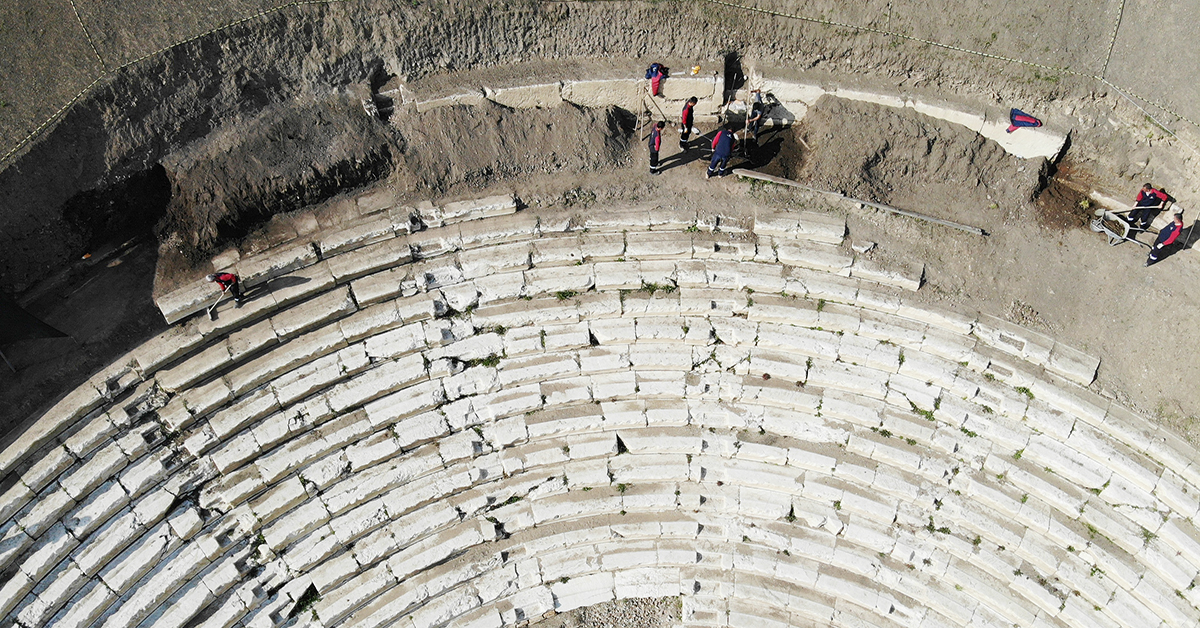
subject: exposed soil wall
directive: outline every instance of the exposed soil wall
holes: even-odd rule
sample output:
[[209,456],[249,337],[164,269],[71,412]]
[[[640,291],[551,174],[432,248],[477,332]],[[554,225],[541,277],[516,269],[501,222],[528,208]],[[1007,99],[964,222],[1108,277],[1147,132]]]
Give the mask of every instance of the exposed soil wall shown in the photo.
[[179,251],[191,264],[199,263],[220,243],[240,236],[270,216],[319,202],[348,189],[359,187],[390,174],[397,154],[405,149],[403,138],[382,122],[365,114],[359,102],[348,94],[339,94],[287,106],[270,106],[255,117],[226,126],[182,150],[171,153],[163,160],[172,188],[167,214],[158,227],[161,239],[179,243]]
[[[765,170],[824,190],[840,192],[850,197],[882,203],[992,230],[1002,225],[1006,215],[1026,208],[1041,188],[1041,168],[1006,153],[999,145],[964,127],[923,115],[910,109],[901,109],[825,96],[812,107],[801,123],[780,139],[780,154]],[[775,141],[764,135],[764,144]]]
[[[432,71],[461,69],[534,59],[564,59],[580,57],[719,59],[731,49],[764,63],[839,73],[918,78],[924,85],[977,93],[1029,94],[1038,99],[1090,92],[1091,84],[1065,77],[1052,83],[996,82],[977,79],[1014,73],[1012,66],[975,57],[968,62],[903,40],[890,43],[862,31],[833,31],[822,25],[741,12],[706,3],[678,2],[555,3],[527,1],[390,3],[376,0],[300,7],[263,16],[177,46],[115,72],[68,110],[62,119],[0,173],[0,287],[19,290],[100,240],[132,227],[107,218],[121,209],[88,200],[106,197],[131,177],[142,176],[172,154],[225,125],[235,125],[287,103],[317,99],[384,75],[417,77]],[[880,15],[849,16],[869,24]],[[83,225],[79,215],[103,214]],[[94,9],[113,12],[111,23],[122,8]]]

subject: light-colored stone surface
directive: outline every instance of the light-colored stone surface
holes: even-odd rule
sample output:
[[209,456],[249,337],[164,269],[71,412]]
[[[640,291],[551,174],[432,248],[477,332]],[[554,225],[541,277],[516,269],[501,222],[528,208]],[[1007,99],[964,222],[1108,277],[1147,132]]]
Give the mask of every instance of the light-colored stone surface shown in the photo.
[[[207,345],[157,378],[166,393],[158,424],[133,422],[92,384],[63,408],[62,418],[96,412],[25,466],[1,504],[0,557],[18,573],[0,589],[0,605],[20,621],[181,624],[216,599],[212,619],[226,625],[280,624],[310,580],[318,584],[320,621],[402,618],[419,591],[421,621],[493,624],[523,607],[539,613],[644,593],[681,596],[696,625],[722,625],[736,615],[762,622],[877,621],[907,625],[1040,624],[1103,610],[1095,625],[1186,625],[1200,618],[1189,584],[1200,572],[1197,471],[1185,444],[1139,426],[1139,418],[1076,384],[1091,382],[1097,362],[1040,334],[985,317],[926,308],[886,286],[907,271],[855,261],[839,249],[846,223],[820,214],[777,214],[755,222],[757,246],[711,245],[719,238],[695,212],[633,209],[596,218],[593,231],[530,241],[542,218],[525,212],[440,226],[417,238],[429,260],[348,263],[345,277],[396,275],[396,294],[355,313],[347,287],[334,288],[333,261],[380,245],[374,243],[298,271],[312,286],[281,286],[275,306],[206,328]],[[429,221],[451,222],[508,202],[484,200],[417,209]],[[813,250],[828,256],[823,271],[798,267]]]
[[544,84],[520,86],[494,89],[485,87],[484,91],[487,98],[499,104],[509,107],[521,109],[554,107],[562,103],[562,86],[560,82]]

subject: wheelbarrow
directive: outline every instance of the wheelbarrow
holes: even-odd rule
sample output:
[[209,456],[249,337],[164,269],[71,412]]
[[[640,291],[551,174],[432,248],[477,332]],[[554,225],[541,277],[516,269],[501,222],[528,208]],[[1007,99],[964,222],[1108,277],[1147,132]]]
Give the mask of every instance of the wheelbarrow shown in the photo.
[[1131,231],[1134,231],[1126,220],[1117,213],[1102,208],[1095,211],[1095,218],[1090,224],[1092,230],[1106,235],[1110,245],[1115,246],[1125,241],[1130,241],[1149,248],[1149,244],[1141,242],[1130,236]]

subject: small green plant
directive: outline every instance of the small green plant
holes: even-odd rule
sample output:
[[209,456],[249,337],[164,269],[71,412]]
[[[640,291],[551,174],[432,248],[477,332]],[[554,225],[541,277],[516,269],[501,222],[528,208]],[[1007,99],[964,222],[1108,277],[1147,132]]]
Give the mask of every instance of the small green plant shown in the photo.
[[976,547],[980,546],[982,541],[981,537],[977,535],[972,541],[972,545],[976,546]]
[[566,584],[565,583],[569,582],[570,578],[566,576],[564,576],[560,578],[560,583]]
[[1156,534],[1143,527],[1141,529],[1141,533],[1142,537],[1147,544],[1154,540],[1157,536]]
[[964,434],[968,436],[973,438],[978,436],[977,433],[964,427],[960,427],[960,431]]
[[835,500],[834,502],[833,500],[833,505],[834,509],[840,511],[842,506],[841,500]]
[[911,446],[915,446],[917,445],[917,441],[915,439],[911,438],[906,438],[904,439],[907,444]]
[[1020,501],[1022,504],[1027,503],[1028,499],[1029,499],[1029,495],[1026,493],[1021,496]]
[[1016,387],[1015,390],[1019,393],[1025,395],[1028,399],[1032,400],[1034,399],[1034,395],[1030,389],[1026,387],[1022,386],[1020,387]]
[[826,300],[824,299],[818,299],[816,310],[819,313],[823,310],[826,304]]
[[577,292],[573,290],[563,290],[555,293],[556,298],[560,301],[566,300],[577,296]]
[[615,486],[618,493],[624,494],[628,489],[630,485],[623,483],[619,483]]
[[920,408],[914,403],[910,400],[910,406],[913,412],[918,415],[923,417],[927,420],[933,422],[935,421],[934,412],[929,410],[924,410]]
[[1016,451],[1013,455],[1013,459],[1016,460],[1020,460],[1023,454],[1024,450],[1024,448],[1021,449]]

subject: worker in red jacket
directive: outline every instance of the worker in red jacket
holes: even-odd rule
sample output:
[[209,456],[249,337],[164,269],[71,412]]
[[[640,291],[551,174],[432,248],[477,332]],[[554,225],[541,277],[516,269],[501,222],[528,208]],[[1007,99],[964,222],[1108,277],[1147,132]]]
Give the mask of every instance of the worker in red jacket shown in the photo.
[[1149,255],[1144,265],[1149,266],[1155,263],[1159,260],[1159,255],[1166,247],[1175,243],[1182,229],[1182,213],[1175,213],[1173,217],[1173,221],[1167,226],[1161,230],[1154,244],[1151,248]]
[[681,150],[688,150],[690,146],[689,142],[691,131],[694,125],[694,108],[698,102],[697,98],[693,96],[686,101],[681,114],[681,122],[679,146]]
[[661,148],[662,138],[662,131],[665,127],[665,121],[658,121],[652,130],[648,143],[650,159],[650,173],[656,175],[660,173],[659,164],[659,153]]
[[242,302],[243,294],[241,290],[238,276],[234,274],[226,272],[209,274],[206,279],[219,285],[223,292],[227,290],[232,294],[236,303],[241,304]]
[[1155,188],[1149,183],[1145,183],[1136,198],[1134,210],[1129,215],[1130,224],[1137,229],[1144,230],[1149,227],[1154,215],[1163,208],[1170,197],[1163,191]]

